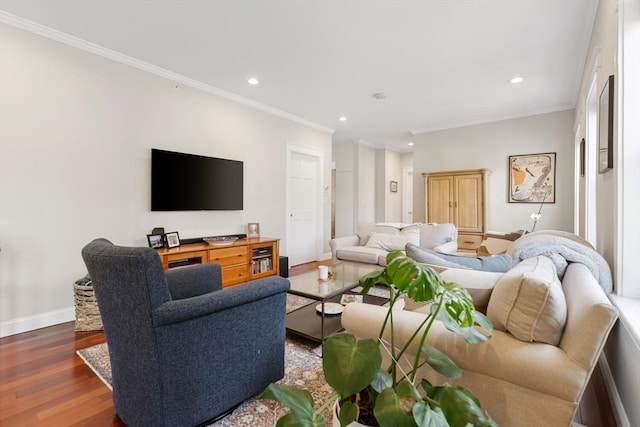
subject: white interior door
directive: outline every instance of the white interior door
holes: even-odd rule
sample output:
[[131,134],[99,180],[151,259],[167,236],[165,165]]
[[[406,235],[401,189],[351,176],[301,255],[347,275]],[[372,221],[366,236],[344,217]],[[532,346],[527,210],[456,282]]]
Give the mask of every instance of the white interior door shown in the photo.
[[409,168],[403,168],[403,182],[402,217],[402,221],[407,224],[411,224],[414,222],[413,217],[413,170]]
[[289,151],[288,172],[288,217],[287,249],[290,266],[302,264],[316,260],[316,251],[318,235],[320,211],[319,197],[320,193],[320,162],[318,157],[311,154],[295,151]]

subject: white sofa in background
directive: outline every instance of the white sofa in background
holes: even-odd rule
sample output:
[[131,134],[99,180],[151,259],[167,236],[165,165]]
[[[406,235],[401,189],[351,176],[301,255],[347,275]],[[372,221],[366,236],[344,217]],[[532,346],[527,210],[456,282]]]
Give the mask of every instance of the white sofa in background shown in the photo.
[[[434,384],[450,383],[464,386],[477,395],[483,408],[500,426],[519,427],[570,427],[583,393],[611,329],[617,318],[617,311],[588,267],[578,262],[569,263],[560,282],[553,262],[544,256],[537,256],[524,260],[505,273],[492,273],[473,270],[449,269],[440,274],[446,282],[455,282],[468,289],[478,310],[485,311],[495,328],[492,338],[481,344],[468,344],[462,337],[447,330],[436,321],[426,341],[451,357],[464,373],[458,380],[441,377],[426,365],[419,370],[418,378],[425,378]],[[342,324],[347,331],[361,338],[377,339],[387,308],[365,304],[348,304],[342,315]],[[401,348],[423,320],[428,309],[426,304],[407,301],[406,307],[394,310],[395,340]],[[418,351],[415,346],[410,349],[409,360]]]
[[329,245],[332,252],[333,262],[344,261],[358,262],[372,264],[386,265],[386,257],[389,252],[395,250],[404,250],[407,242],[412,244],[446,253],[453,253],[457,251],[457,240],[458,230],[454,224],[379,224],[374,226],[362,226],[356,235],[335,238],[330,240]]

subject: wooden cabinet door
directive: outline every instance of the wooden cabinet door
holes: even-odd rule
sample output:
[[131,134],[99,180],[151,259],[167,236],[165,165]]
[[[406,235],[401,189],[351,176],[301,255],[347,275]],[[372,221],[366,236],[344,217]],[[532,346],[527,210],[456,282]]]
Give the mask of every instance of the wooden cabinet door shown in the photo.
[[483,232],[483,178],[482,174],[471,174],[469,175],[461,175],[453,177],[454,185],[454,223],[461,232]]
[[428,177],[427,222],[434,223],[454,223],[453,214],[453,180],[451,176],[446,176],[442,177]]

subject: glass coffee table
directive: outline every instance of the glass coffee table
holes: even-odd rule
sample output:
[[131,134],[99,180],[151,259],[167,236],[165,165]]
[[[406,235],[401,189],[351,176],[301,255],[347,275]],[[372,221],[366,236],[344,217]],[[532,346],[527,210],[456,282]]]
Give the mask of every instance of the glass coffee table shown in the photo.
[[[313,303],[306,305],[291,312],[286,315],[286,327],[287,331],[317,342],[323,343],[329,335],[342,330],[341,319],[342,307],[341,300],[344,295],[349,295],[352,300],[354,295],[360,295],[356,292],[352,292],[359,284],[359,279],[369,272],[383,269],[379,266],[344,262],[329,267],[330,274],[329,279],[324,281],[319,279],[317,271],[307,273],[295,276],[289,278],[291,285],[289,293],[313,299]],[[382,305],[387,302],[388,298],[370,295],[362,295],[364,303]]]

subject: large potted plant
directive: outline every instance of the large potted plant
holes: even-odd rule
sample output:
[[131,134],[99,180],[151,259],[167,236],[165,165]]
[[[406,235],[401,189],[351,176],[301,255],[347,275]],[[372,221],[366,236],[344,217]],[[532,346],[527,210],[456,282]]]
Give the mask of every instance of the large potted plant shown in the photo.
[[[425,342],[434,321],[441,321],[449,331],[462,335],[468,343],[480,343],[489,339],[493,331],[492,323],[481,313],[476,311],[468,292],[454,283],[445,283],[437,272],[427,265],[417,263],[398,250],[387,254],[387,268],[368,274],[359,280],[365,294],[376,284],[387,284],[390,296],[387,313],[377,340],[359,339],[348,333],[334,334],[326,340],[323,351],[323,370],[327,383],[337,392],[336,396],[315,409],[313,400],[309,391],[285,385],[270,384],[260,398],[277,400],[291,410],[277,422],[277,426],[326,426],[321,413],[337,400],[335,414],[342,427],[355,422],[370,426],[434,426],[496,426],[492,419],[482,411],[479,401],[469,389],[448,384],[434,385],[425,379],[416,378],[418,369],[427,364],[439,373],[450,378],[458,378],[463,372],[447,355]],[[396,345],[393,331],[394,305],[405,296],[417,302],[431,302],[429,313],[407,342],[400,348]],[[409,370],[400,370],[400,363],[413,341],[422,349],[409,362]],[[382,348],[391,354],[389,366],[382,367]],[[389,339],[383,340],[385,328],[390,328]]]

